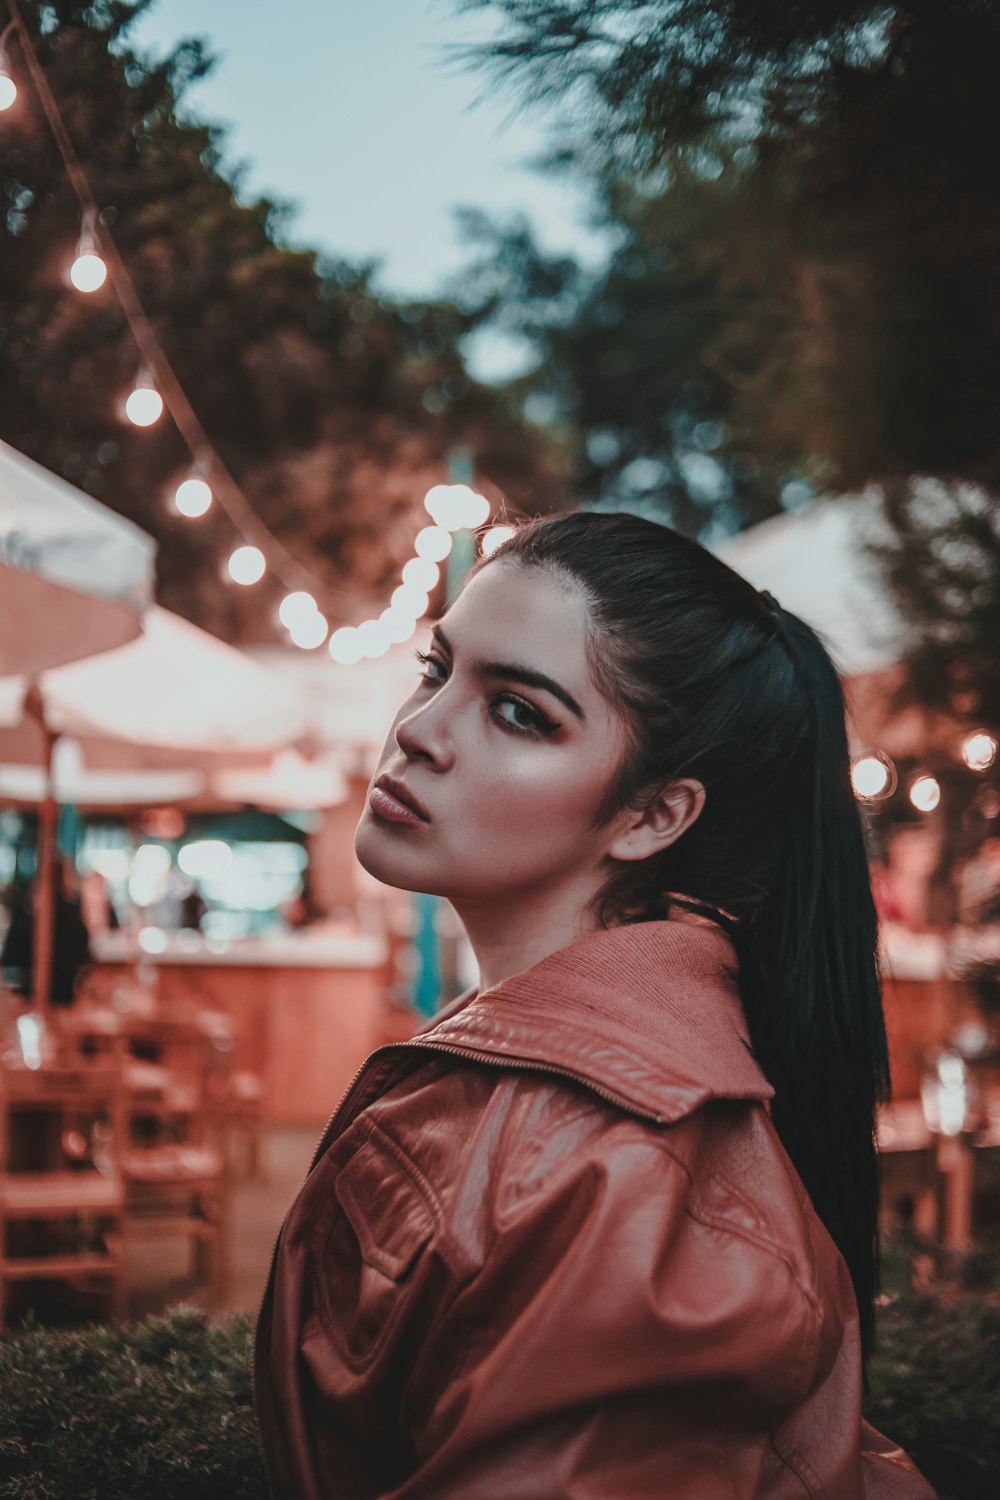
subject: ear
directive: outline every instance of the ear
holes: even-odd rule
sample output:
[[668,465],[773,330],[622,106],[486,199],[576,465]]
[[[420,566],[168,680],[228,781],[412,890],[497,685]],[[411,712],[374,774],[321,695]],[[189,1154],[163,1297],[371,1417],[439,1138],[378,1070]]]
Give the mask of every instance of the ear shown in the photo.
[[683,779],[672,782],[660,792],[653,802],[640,811],[626,810],[625,821],[607,852],[610,857],[621,860],[634,861],[646,859],[671,845],[696,821],[704,806],[706,795],[704,786],[699,781]]

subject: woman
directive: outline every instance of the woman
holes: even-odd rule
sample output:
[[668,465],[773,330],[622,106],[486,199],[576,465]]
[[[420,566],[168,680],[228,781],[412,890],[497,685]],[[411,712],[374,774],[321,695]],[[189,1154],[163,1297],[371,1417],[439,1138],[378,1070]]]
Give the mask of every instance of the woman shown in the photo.
[[934,1499],[908,1458],[860,1420],[862,1365],[871,1343],[877,1244],[873,1111],[888,1082],[876,956],[876,927],[861,828],[850,784],[842,690],[816,634],[694,542],[634,516],[577,513],[528,524],[478,566],[437,627],[420,676],[390,731],[355,838],[360,863],[385,884],[447,896],[464,924],[481,979],[411,1041],[375,1051],[342,1099],[281,1234],[257,1330],[257,1404],[275,1495],[350,1500],[786,1500]]

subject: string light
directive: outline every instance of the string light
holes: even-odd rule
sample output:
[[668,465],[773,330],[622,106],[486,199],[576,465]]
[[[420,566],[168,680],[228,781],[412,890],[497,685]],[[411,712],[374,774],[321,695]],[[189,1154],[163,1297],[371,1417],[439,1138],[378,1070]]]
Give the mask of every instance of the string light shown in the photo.
[[871,754],[861,758],[854,763],[851,769],[851,782],[856,795],[864,800],[873,800],[888,797],[896,787],[896,778],[895,769],[889,758],[879,754]]
[[482,535],[480,543],[483,555],[490,555],[510,537],[514,535],[514,528],[506,525],[498,525],[492,527]]
[[909,798],[912,804],[919,812],[931,812],[937,807],[940,801],[941,791],[938,781],[932,775],[922,775],[914,780],[909,789]]
[[152,425],[161,417],[164,407],[163,399],[153,382],[148,370],[141,368],[136,383],[125,404],[125,415],[134,426],[147,427]]
[[[108,231],[97,232],[97,209],[88,180],[34,49],[34,42],[12,2],[12,21],[0,37],[0,110],[11,108],[18,95],[3,42],[13,28],[17,31],[27,67],[81,209],[81,232],[67,276],[71,285],[86,295],[98,290],[109,279],[109,260],[113,270],[112,285],[144,361],[134,387],[124,402],[124,416],[136,427],[150,427],[160,419],[167,403],[174,422],[197,461],[194,471],[177,485],[172,501],[178,513],[190,519],[205,515],[216,499],[239,531],[266,537],[273,570],[280,576],[300,567],[258,518],[240,488],[218,458],[167,359],[140,301],[128,268]],[[409,639],[429,605],[429,595],[441,579],[438,565],[451,553],[453,531],[479,528],[489,519],[490,503],[467,484],[434,485],[423,501],[434,524],[422,528],[415,539],[414,554],[402,570],[402,580],[380,617],[334,631],[328,643],[332,659],[346,663],[384,654],[390,644]],[[327,640],[329,625],[312,595],[296,589],[285,598],[279,613],[295,644],[312,650]],[[230,579],[249,587],[264,577],[268,564],[261,549],[246,542],[234,549],[226,565]],[[201,458],[207,449],[212,458],[209,466]],[[206,469],[214,474],[212,486],[204,476]],[[507,536],[511,528],[493,528]]]
[[228,560],[228,572],[234,582],[246,586],[254,585],[262,579],[266,570],[266,561],[260,549],[252,545],[243,545],[235,549]]
[[404,585],[411,586],[416,590],[429,592],[436,586],[440,576],[440,571],[436,563],[425,558],[413,557],[403,567],[401,576]]
[[278,613],[281,623],[290,630],[299,621],[307,619],[319,612],[314,597],[306,591],[295,591],[285,596],[279,607]]
[[329,630],[328,622],[319,611],[315,610],[311,615],[304,615],[295,619],[289,629],[290,636],[293,644],[302,649],[311,650],[318,648],[326,641]]
[[9,59],[4,47],[0,43],[0,112],[10,109],[16,101],[18,90],[11,75]]
[[69,278],[73,286],[83,293],[90,294],[104,285],[108,273],[107,266],[100,254],[96,233],[96,216],[91,208],[84,212],[80,238],[77,245],[75,258],[69,270]]
[[489,501],[465,484],[435,485],[425,494],[424,505],[437,527],[452,532],[462,529],[473,529],[485,523],[490,513]]
[[977,731],[967,737],[963,744],[961,753],[964,762],[971,770],[980,771],[988,769],[995,761],[998,749],[997,740],[986,731]]
[[451,534],[443,528],[433,525],[422,528],[415,537],[414,549],[416,556],[437,563],[443,561],[451,553],[453,542]]
[[188,518],[197,518],[206,514],[211,507],[213,496],[209,483],[199,476],[195,475],[187,478],[178,485],[174,495],[174,505],[179,513]]
[[362,659],[362,648],[357,635],[357,629],[352,626],[344,626],[334,631],[330,638],[328,645],[329,654],[334,661],[346,665],[353,665]]

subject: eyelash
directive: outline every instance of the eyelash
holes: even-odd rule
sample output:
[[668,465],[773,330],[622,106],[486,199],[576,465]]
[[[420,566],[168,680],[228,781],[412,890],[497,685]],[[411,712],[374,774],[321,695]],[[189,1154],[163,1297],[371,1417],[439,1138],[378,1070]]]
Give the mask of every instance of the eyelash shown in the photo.
[[[508,693],[502,695],[496,700],[514,704],[533,718],[537,727],[532,729],[516,725],[512,721],[503,719],[498,720],[502,727],[518,735],[535,738],[552,734],[557,726],[550,723],[535,709],[518,695]],[[443,667],[443,663],[434,655],[417,649],[414,653],[416,660],[423,665],[432,664]],[[429,676],[427,672],[420,672],[420,679],[429,682],[443,679],[435,679]]]

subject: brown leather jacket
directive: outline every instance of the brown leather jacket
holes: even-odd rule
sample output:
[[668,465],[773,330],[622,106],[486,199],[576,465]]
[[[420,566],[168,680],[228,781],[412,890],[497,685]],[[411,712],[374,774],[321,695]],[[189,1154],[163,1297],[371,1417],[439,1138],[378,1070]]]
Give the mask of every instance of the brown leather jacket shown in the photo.
[[336,1111],[281,1234],[258,1325],[255,1380],[258,1415],[274,1494],[296,1500],[804,1500],[935,1500],[905,1454],[862,1422],[857,1309],[846,1267],[816,1215],[773,1129],[765,1103],[773,1092],[752,1055],[733,971],[736,954],[720,929],[672,919],[594,933],[479,996],[469,991],[411,1041],[373,1052]]

